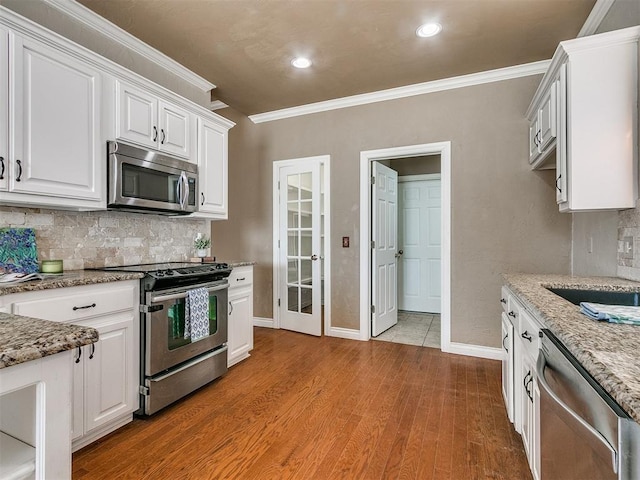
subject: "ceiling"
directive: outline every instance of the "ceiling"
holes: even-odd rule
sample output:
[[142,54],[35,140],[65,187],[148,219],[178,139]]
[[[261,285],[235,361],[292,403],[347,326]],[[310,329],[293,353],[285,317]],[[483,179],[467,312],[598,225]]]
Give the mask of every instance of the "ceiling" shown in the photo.
[[[216,85],[211,96],[248,115],[321,101],[537,61],[551,58],[559,41],[577,37],[596,0],[189,0],[77,0],[84,5]],[[420,38],[414,34],[418,25],[435,20],[443,25],[443,32],[436,37]],[[309,56],[314,64],[306,70],[294,69],[289,62],[297,55]]]

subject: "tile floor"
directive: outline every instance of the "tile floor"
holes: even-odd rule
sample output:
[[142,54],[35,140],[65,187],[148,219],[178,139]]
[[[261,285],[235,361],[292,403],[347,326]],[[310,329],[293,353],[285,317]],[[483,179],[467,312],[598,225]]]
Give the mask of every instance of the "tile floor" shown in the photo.
[[436,314],[416,312],[398,311],[398,323],[378,336],[372,339],[412,345],[421,345],[427,347],[440,348],[440,314]]

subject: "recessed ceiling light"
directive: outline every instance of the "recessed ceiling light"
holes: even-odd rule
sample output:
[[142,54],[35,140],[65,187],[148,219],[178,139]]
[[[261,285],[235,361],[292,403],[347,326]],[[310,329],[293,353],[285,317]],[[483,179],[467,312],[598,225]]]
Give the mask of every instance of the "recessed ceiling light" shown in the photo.
[[416,31],[416,35],[420,37],[429,37],[434,36],[441,32],[443,26],[438,23],[428,23],[420,26]]
[[294,58],[291,62],[292,66],[293,66],[300,69],[304,69],[309,67],[313,64],[312,63],[308,58],[302,57],[296,57],[298,58]]

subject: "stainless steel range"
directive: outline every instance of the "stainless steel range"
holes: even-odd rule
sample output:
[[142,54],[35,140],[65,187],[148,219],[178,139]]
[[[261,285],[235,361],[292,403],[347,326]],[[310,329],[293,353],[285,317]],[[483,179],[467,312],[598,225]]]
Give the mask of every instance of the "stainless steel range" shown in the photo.
[[[225,263],[192,263],[172,262],[170,263],[145,264],[106,268],[102,270],[139,272],[145,275],[141,280],[140,317],[141,337],[140,408],[137,414],[150,415],[227,372],[227,355],[228,277],[232,269]],[[188,291],[202,288],[208,290],[209,334],[195,342],[185,334],[185,324],[187,320],[186,307]]]

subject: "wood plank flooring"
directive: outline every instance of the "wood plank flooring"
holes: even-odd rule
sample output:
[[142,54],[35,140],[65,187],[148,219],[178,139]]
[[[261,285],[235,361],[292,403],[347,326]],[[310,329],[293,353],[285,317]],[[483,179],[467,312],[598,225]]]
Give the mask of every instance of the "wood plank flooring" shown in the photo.
[[73,479],[83,479],[417,479],[499,479],[510,480],[531,479],[521,440],[508,421],[500,390],[500,362],[446,354],[437,349],[384,342],[363,342],[327,337],[318,338],[281,330],[255,328],[255,347],[250,358],[231,368],[223,377],[148,419],[139,419],[78,452],[73,456]]

